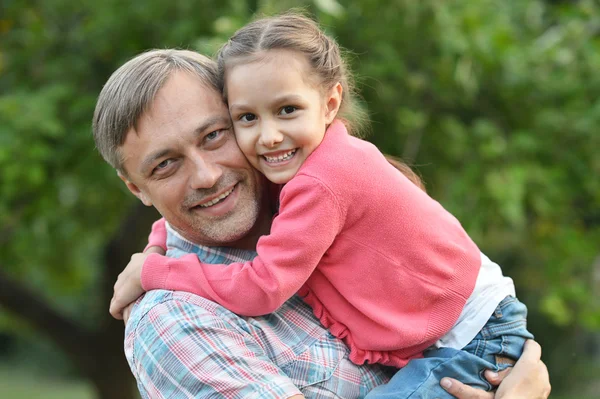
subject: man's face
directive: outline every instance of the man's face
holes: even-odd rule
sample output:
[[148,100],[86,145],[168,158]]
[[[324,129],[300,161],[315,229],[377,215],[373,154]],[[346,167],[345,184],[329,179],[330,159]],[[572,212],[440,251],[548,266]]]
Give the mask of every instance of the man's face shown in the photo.
[[130,190],[146,205],[153,205],[178,232],[191,241],[205,245],[233,245],[249,233],[261,214],[265,182],[263,177],[251,167],[237,146],[231,124],[228,110],[219,93],[203,84],[196,76],[183,72],[175,72],[159,91],[152,105],[139,121],[137,128],[128,132],[125,142],[120,148],[124,160],[123,167],[128,176],[121,176]]

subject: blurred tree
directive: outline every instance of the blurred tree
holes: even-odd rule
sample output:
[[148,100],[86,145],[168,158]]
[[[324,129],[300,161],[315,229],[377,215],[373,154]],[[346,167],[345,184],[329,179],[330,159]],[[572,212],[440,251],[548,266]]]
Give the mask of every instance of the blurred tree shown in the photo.
[[475,2],[453,1],[367,0],[347,3],[343,17],[334,23],[331,30],[347,48],[352,49],[363,95],[372,117],[372,141],[387,152],[399,155],[417,167],[427,184],[429,193],[457,216],[485,253],[502,265],[504,271],[515,279],[518,293],[529,305],[531,328],[547,350],[546,356],[557,390],[574,384],[566,375],[582,378],[581,369],[591,353],[574,344],[587,334],[600,331],[600,285],[598,264],[593,261],[600,253],[600,136],[597,131],[600,120],[600,29],[600,9],[597,2],[586,1],[552,4],[542,1],[505,2],[490,0]]
[[505,2],[490,0],[477,2],[393,1],[372,0],[352,3],[334,30],[342,42],[358,54],[354,64],[362,80],[363,95],[373,118],[372,140],[381,148],[416,164],[429,184],[429,191],[458,217],[481,246],[520,267],[510,270],[522,284],[540,296],[539,309],[559,325],[578,324],[597,329],[600,325],[600,313],[591,278],[593,261],[600,251],[600,163],[596,152],[600,145],[600,137],[596,132],[600,116],[600,78],[594,73],[600,65],[599,8],[597,2],[580,1],[575,4],[552,7],[541,1]]
[[109,75],[130,57],[151,47],[187,47],[195,38],[212,34],[213,22],[231,6],[217,2],[184,0],[130,3],[126,5],[119,1],[9,1],[0,4],[0,305],[47,336],[68,355],[77,370],[92,383],[101,399],[135,398],[135,386],[123,354],[123,324],[109,317],[107,310],[114,282],[132,253],[140,250],[155,213],[140,205],[132,207],[135,201],[122,187],[113,170],[104,163],[95,151],[91,134],[91,119],[96,97]]
[[[359,78],[359,88],[373,121],[369,138],[385,152],[401,156],[417,167],[426,181],[429,193],[457,216],[479,245],[516,280],[518,291],[530,308],[533,331],[546,348],[572,347],[573,340],[600,329],[600,263],[594,261],[599,254],[600,230],[600,136],[596,131],[600,121],[600,7],[592,0],[570,2],[482,0],[478,2],[393,0],[231,1],[192,0],[152,1],[130,3],[56,0],[28,1],[7,0],[0,7],[0,304],[53,339],[106,398],[129,398],[131,379],[122,352],[122,324],[110,320],[106,311],[114,280],[132,252],[141,248],[150,216],[142,211],[94,149],[89,126],[96,97],[109,75],[127,59],[148,48],[190,47],[211,55],[234,30],[250,20],[254,12],[274,13],[303,4],[344,47],[352,50],[351,63]],[[564,372],[562,358],[545,357],[556,376]]]

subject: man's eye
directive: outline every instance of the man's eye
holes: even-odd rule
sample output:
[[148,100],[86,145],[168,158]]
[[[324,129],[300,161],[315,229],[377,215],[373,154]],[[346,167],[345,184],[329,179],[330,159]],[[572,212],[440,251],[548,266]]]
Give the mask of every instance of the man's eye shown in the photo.
[[216,130],[218,131],[214,131],[206,135],[206,140],[211,141],[213,141],[217,139],[221,135],[222,131],[223,130]]
[[240,120],[244,122],[250,122],[255,120],[256,119],[256,115],[250,113],[246,113],[246,114],[241,115],[239,119]]
[[171,159],[167,159],[165,160],[164,160],[157,165],[155,169],[158,170],[160,170],[166,168],[172,161]]
[[169,169],[170,165],[175,161],[172,159],[165,159],[154,167],[151,172],[151,175],[155,175],[153,174],[158,173],[162,176],[163,172]]
[[296,111],[297,109],[297,107],[293,106],[286,106],[282,108],[280,112],[281,115],[287,115],[292,113]]

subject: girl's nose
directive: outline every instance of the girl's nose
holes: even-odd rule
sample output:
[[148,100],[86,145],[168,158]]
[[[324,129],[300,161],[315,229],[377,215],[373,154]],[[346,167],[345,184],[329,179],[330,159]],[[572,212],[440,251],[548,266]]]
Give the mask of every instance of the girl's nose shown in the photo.
[[283,140],[283,135],[274,127],[264,127],[261,132],[260,141],[259,139],[260,144],[267,148],[273,148],[280,144]]

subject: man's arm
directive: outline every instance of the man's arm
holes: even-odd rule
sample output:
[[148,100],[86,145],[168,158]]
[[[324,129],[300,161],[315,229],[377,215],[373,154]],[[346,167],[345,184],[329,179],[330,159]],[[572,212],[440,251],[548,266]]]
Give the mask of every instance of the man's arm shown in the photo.
[[541,360],[541,347],[537,342],[530,340],[526,342],[523,354],[514,367],[506,370],[510,373],[507,375],[493,376],[490,372],[486,372],[486,378],[494,385],[500,384],[495,394],[476,389],[466,385],[454,379],[448,378],[443,378],[440,384],[445,389],[451,394],[460,399],[547,399],[551,391],[551,387],[547,368]]
[[[223,316],[211,312],[215,305],[201,298],[181,293],[163,294],[165,300],[156,304],[143,317],[136,313],[142,309],[134,308],[126,336],[125,349],[127,358],[143,398],[193,398],[211,397],[217,393],[232,398],[303,398],[302,394],[286,375],[267,357],[262,348],[253,338]],[[161,295],[156,292],[146,295]],[[143,301],[135,306],[141,306]]]

